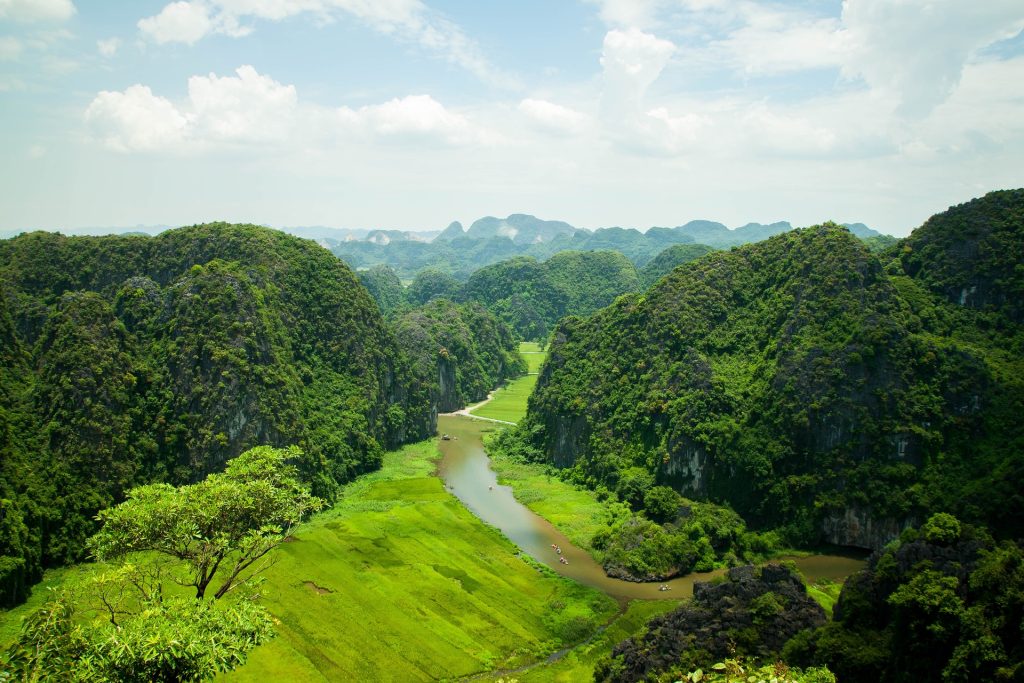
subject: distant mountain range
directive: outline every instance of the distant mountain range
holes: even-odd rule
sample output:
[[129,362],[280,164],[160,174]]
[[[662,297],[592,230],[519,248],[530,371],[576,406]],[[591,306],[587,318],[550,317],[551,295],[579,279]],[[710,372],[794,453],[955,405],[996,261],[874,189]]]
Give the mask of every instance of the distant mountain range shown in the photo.
[[[443,230],[397,230],[366,228],[336,228],[324,226],[270,226],[292,235],[329,244],[357,241],[364,241],[380,245],[386,245],[396,241],[429,242],[451,242],[461,238],[477,239],[508,238],[516,245],[524,245],[549,242],[561,236],[572,237],[579,234],[598,235],[608,231],[655,235],[667,232],[690,237],[692,241],[720,248],[756,241],[794,229],[788,221],[782,221],[769,224],[752,223],[733,229],[715,221],[695,220],[674,228],[655,227],[642,231],[632,228],[611,227],[594,230],[576,227],[563,221],[541,219],[528,214],[512,214],[505,218],[487,216],[474,221],[467,230],[456,220]],[[6,239],[28,231],[40,229],[70,235],[87,235],[98,236],[136,233],[154,235],[176,226],[159,224],[155,225],[117,226],[100,226],[76,228],[32,228],[0,231],[0,238]],[[862,223],[844,224],[854,235],[863,239],[881,234]]]

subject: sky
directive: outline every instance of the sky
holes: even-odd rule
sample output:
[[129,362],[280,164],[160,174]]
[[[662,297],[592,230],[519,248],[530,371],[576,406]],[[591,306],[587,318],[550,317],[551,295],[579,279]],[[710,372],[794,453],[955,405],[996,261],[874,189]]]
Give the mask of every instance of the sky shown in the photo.
[[931,215],[992,190],[1024,186],[1024,3],[1020,0],[792,0],[515,0],[0,0],[0,230],[99,226],[182,225],[218,220],[286,226],[439,230],[452,221],[524,212],[589,228],[671,226],[702,218],[736,226],[751,222],[863,222],[888,234],[905,235]]

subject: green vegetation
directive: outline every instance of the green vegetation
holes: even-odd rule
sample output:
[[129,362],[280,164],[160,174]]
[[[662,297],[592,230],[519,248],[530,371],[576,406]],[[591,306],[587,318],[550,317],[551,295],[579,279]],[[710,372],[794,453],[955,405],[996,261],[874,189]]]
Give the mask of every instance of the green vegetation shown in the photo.
[[[707,670],[697,669],[682,676],[684,683],[836,683],[836,677],[825,667],[815,667],[804,670],[789,667],[783,662],[759,665],[740,658],[715,663]],[[674,675],[668,679],[679,677]]]
[[[1000,536],[1019,536],[1024,528],[1024,503],[1015,484],[1024,476],[1024,427],[1016,416],[1024,413],[1024,333],[1018,321],[1020,296],[1023,274],[1019,268],[1024,190],[991,195],[932,219],[903,244],[876,257],[840,226],[826,225],[791,232],[727,252],[714,252],[674,270],[643,295],[626,296],[587,319],[568,317],[557,326],[543,374],[530,400],[527,416],[507,438],[509,451],[565,469],[572,481],[614,493],[639,511],[644,489],[662,484],[693,498],[728,505],[756,529],[775,529],[753,545],[832,543],[879,548],[913,517],[948,507],[969,522],[988,524]],[[647,539],[663,550],[674,546],[649,524],[633,545],[640,548]],[[954,260],[956,267],[931,265],[935,261]]]
[[0,463],[0,599],[6,606],[23,600],[44,568],[81,560],[98,511],[122,500],[129,487],[152,482],[189,483],[222,469],[226,460],[257,444],[300,446],[306,455],[300,467],[319,497],[332,498],[339,484],[378,466],[383,449],[434,432],[430,403],[416,390],[412,371],[372,300],[347,267],[314,243],[261,227],[214,224],[169,231],[155,237],[74,238],[36,232],[0,242],[0,442],[4,455]]
[[[527,365],[527,371],[531,374],[538,374],[546,356],[546,352],[542,351],[539,344],[532,342],[520,342],[520,353]],[[538,350],[526,350],[534,348]]]
[[[747,667],[734,662],[732,667],[722,667],[722,659],[740,657],[749,662],[777,662],[783,649],[793,636],[805,630],[822,626],[826,621],[823,609],[808,596],[799,574],[785,566],[770,564],[760,568],[746,566],[733,568],[720,581],[695,584],[693,600],[683,604],[673,611],[651,620],[645,630],[619,644],[596,666],[594,680],[604,683],[635,683],[646,681],[704,680],[702,676],[686,676],[698,669],[715,673]],[[831,677],[809,679],[835,681]]]
[[413,306],[420,306],[436,299],[447,299],[452,300],[458,298],[463,284],[447,273],[435,269],[429,268],[418,272],[405,293],[407,302]]
[[[293,463],[302,456],[297,449],[280,450],[262,446],[232,458],[223,474],[212,474],[201,482],[176,489],[164,483],[131,489],[125,503],[100,513],[102,528],[89,542],[96,556],[117,563],[112,566],[100,565],[81,581],[65,583],[43,606],[28,615],[19,636],[4,656],[5,669],[19,680],[121,681],[200,681],[244,663],[247,652],[272,636],[272,618],[248,596],[225,599],[235,589],[255,586],[256,575],[271,565],[270,552],[278,547],[297,521],[321,505],[296,478]],[[212,600],[204,600],[208,586],[218,586]],[[179,594],[194,587],[194,597]]]
[[445,299],[435,299],[420,307],[406,311],[392,322],[395,335],[408,360],[417,381],[413,392],[441,412],[450,412],[487,397],[488,392],[507,378],[517,376],[526,371],[526,365],[517,352],[514,338],[507,326],[477,303],[455,304]]
[[[568,480],[565,472],[543,463],[529,460],[516,450],[517,442],[507,430],[491,437],[485,442],[500,483],[512,486],[516,499],[552,523],[578,546],[587,550],[602,564],[609,575],[633,579],[657,580],[694,571],[707,571],[720,566],[732,566],[742,561],[760,562],[782,551],[777,535],[748,532],[740,518],[732,511],[716,505],[686,500],[667,487],[653,487],[647,480],[647,489],[638,489],[639,513],[603,488],[595,491]],[[642,470],[636,470],[629,486],[635,486],[638,479],[644,479]],[[668,505],[657,506],[656,500],[668,501]]]
[[848,580],[835,607],[835,621],[798,635],[785,648],[786,661],[797,664],[826,664],[843,681],[1017,681],[1024,670],[1024,642],[1019,631],[1024,613],[1024,553],[1015,542],[995,543],[985,530],[962,524],[952,516],[944,513],[933,516],[917,531],[910,529],[869,562],[869,568]]
[[480,302],[503,320],[522,338],[528,340],[545,340],[554,324],[565,315],[586,315],[610,303],[622,293],[640,291],[641,283],[635,267],[621,253],[606,252],[561,252],[543,263],[529,257],[519,257],[476,270],[463,288],[462,297]]
[[836,604],[844,584],[828,581],[826,580],[807,586],[808,594],[818,602],[831,618]]
[[127,501],[98,514],[101,530],[88,542],[93,556],[103,562],[132,563],[158,577],[171,576],[177,586],[196,588],[196,599],[203,599],[208,588],[216,586],[215,598],[220,598],[251,581],[267,566],[268,554],[282,543],[297,523],[323,505],[323,501],[312,496],[296,478],[293,463],[301,461],[302,453],[296,448],[278,449],[262,446],[250,450],[231,460],[223,474],[211,474],[202,482],[175,488],[167,484],[157,484],[134,488],[128,492]]
[[385,456],[383,467],[347,486],[335,508],[294,531],[294,541],[280,547],[280,561],[266,572],[263,603],[278,621],[278,637],[253,652],[247,665],[228,676],[228,680],[272,680],[282,677],[296,681],[343,680],[424,680],[459,677],[496,668],[516,668],[586,638],[615,611],[614,602],[519,557],[514,547],[495,530],[486,526],[451,496],[433,474],[437,449],[435,442],[424,442]]
[[662,277],[681,265],[697,259],[713,251],[713,248],[703,244],[678,244],[667,248],[650,261],[640,272],[641,279],[645,287],[649,287]]
[[647,621],[676,607],[676,603],[672,601],[641,601],[637,600],[629,603],[625,612],[618,616],[598,635],[591,640],[567,653],[555,662],[529,669],[513,676],[521,683],[571,683],[593,680],[594,671],[598,662],[609,655],[613,647],[622,640],[635,634],[643,628]]
[[500,438],[496,435],[488,438],[485,443],[491,462],[491,467],[496,473],[501,484],[511,486],[517,500],[551,523],[577,546],[585,549],[596,555],[591,539],[618,518],[629,516],[628,507],[612,505],[599,499],[595,492],[587,488],[574,486],[560,478],[557,471],[547,465],[526,461],[500,447]]
[[508,382],[505,386],[495,390],[492,400],[478,408],[472,409],[470,414],[478,416],[514,423],[522,419],[526,412],[527,402],[537,382],[538,375],[526,375]]
[[[297,527],[275,551],[276,562],[262,571],[261,603],[273,617],[277,636],[250,653],[246,665],[229,674],[225,680],[424,680],[455,678],[489,670],[528,665],[559,649],[584,641],[616,612],[614,600],[581,586],[521,557],[511,543],[464,508],[433,475],[438,446],[431,440],[385,454],[382,468],[345,486],[334,508]],[[95,573],[88,569],[64,571],[64,587],[88,583]],[[26,611],[24,606],[3,616],[14,621]]]
[[357,273],[360,282],[367,290],[376,302],[382,314],[386,317],[399,310],[405,305],[405,291],[397,274],[388,265],[380,264]]

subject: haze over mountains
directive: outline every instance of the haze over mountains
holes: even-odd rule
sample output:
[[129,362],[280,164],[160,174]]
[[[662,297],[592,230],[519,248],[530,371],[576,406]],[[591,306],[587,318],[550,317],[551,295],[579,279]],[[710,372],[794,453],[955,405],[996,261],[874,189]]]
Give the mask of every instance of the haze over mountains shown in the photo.
[[[324,226],[270,226],[296,236],[325,242],[329,244],[336,242],[365,241],[382,245],[397,241],[431,242],[436,241],[450,242],[463,237],[474,239],[505,237],[517,244],[528,244],[551,241],[559,236],[572,236],[579,233],[594,234],[607,230],[640,233],[669,230],[680,235],[689,235],[694,241],[721,248],[758,240],[794,228],[787,220],[769,224],[751,223],[731,229],[719,222],[704,220],[694,220],[674,228],[652,227],[646,230],[616,227],[595,229],[579,228],[562,221],[541,219],[528,214],[512,214],[505,218],[487,216],[474,221],[467,230],[460,221],[454,221],[443,230],[412,228],[404,230],[373,228],[340,228]],[[160,224],[129,226],[95,226],[74,228],[33,226],[20,230],[0,230],[0,240],[33,230],[59,232],[66,235],[85,235],[98,236],[131,233],[155,235],[177,226]],[[859,237],[866,238],[881,234],[861,223],[844,224]]]

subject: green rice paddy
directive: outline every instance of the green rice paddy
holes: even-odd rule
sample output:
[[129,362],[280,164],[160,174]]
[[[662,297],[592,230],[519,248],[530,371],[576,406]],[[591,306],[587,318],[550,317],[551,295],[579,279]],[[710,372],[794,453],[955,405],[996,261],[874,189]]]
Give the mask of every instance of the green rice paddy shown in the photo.
[[526,413],[528,399],[534,388],[538,378],[537,373],[547,354],[536,342],[520,342],[520,353],[527,363],[529,374],[510,381],[504,386],[494,391],[492,400],[477,408],[469,410],[471,415],[514,423],[522,419]]
[[515,547],[495,530],[483,524],[443,487],[441,480],[431,475],[438,452],[434,442],[424,442],[387,455],[382,469],[350,485],[338,506],[301,528],[279,552],[279,561],[268,574],[263,603],[278,621],[276,638],[253,652],[245,666],[223,677],[231,681],[430,680],[457,678],[496,669],[513,669],[535,661],[560,647],[584,639],[615,612],[615,602],[600,593],[571,582],[518,555]]

